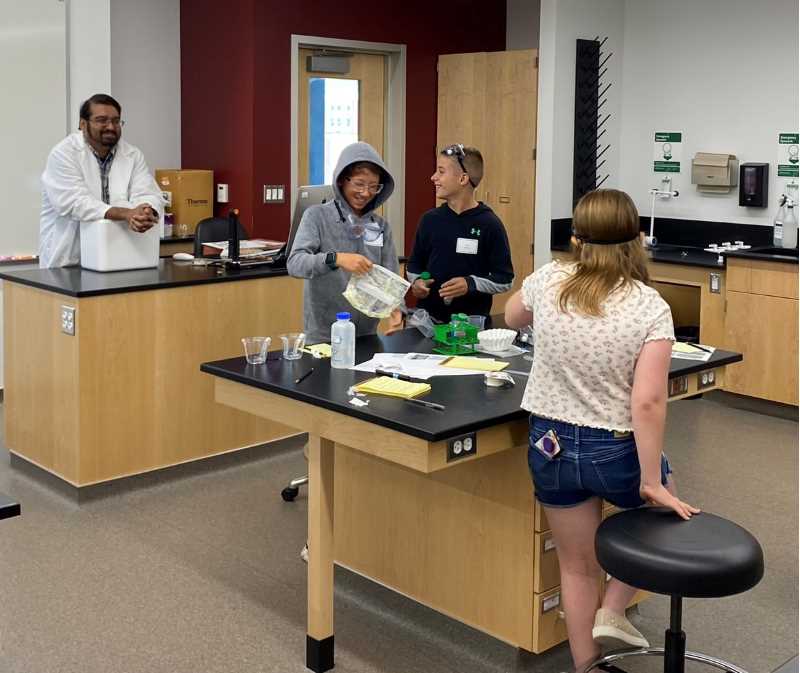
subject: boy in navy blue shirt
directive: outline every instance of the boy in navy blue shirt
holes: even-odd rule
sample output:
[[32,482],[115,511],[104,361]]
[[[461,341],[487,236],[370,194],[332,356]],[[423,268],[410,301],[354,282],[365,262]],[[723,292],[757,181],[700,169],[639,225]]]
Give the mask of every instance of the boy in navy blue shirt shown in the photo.
[[[453,145],[441,151],[437,159],[436,171],[431,177],[438,198],[446,202],[439,207],[428,211],[421,218],[406,271],[419,307],[425,309],[436,321],[447,322],[453,313],[488,316],[492,306],[492,295],[510,290],[514,276],[508,240],[503,224],[491,208],[475,199],[474,191],[483,177],[483,158],[476,148]],[[429,280],[419,277],[425,270],[431,275]]]

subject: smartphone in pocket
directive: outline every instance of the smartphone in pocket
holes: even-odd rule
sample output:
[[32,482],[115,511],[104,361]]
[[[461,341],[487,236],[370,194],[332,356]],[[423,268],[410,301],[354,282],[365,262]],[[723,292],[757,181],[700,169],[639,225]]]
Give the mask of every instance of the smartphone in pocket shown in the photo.
[[561,449],[557,434],[553,429],[549,429],[536,443],[535,441],[534,446],[546,459],[551,460],[560,453]]

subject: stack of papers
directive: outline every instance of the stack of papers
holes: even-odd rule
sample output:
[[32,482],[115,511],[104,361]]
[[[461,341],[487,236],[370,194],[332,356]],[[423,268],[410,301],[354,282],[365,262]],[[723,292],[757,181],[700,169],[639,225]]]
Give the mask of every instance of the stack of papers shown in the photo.
[[426,383],[413,382],[405,381],[385,376],[380,376],[361,383],[353,387],[355,391],[368,394],[377,394],[407,399],[413,398],[431,391],[431,386]]
[[331,345],[326,343],[320,343],[307,346],[301,350],[312,355],[316,358],[330,358],[332,355]]
[[708,361],[713,353],[716,349],[711,346],[699,345],[695,345],[683,342],[675,342],[672,347],[672,357],[703,362]]
[[496,360],[489,358],[484,358],[461,356],[454,356],[442,363],[442,366],[463,369],[482,371],[499,371],[507,367],[509,363]]
[[[259,256],[272,256],[276,254],[280,251],[284,244],[283,242],[263,239],[246,239],[240,241],[239,245],[240,249],[240,258],[254,257]],[[228,241],[220,241],[218,242],[203,242],[203,257],[215,257],[228,258]]]

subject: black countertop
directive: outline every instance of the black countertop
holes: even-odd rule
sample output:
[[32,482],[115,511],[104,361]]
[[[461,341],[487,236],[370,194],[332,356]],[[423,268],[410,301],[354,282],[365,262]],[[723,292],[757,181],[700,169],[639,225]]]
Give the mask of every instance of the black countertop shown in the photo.
[[748,250],[742,250],[722,253],[727,257],[754,259],[798,265],[798,252],[797,248],[789,249],[776,248],[772,246],[764,246],[762,247],[755,247]]
[[[724,269],[726,263],[718,261],[718,254],[707,252],[701,249],[685,246],[664,245],[660,243],[659,247],[647,250],[648,258],[654,262]],[[552,245],[551,250],[566,252],[570,250],[569,245]]]
[[108,272],[99,272],[73,267],[46,269],[6,270],[0,271],[0,279],[18,283],[74,297],[83,297],[161,289],[207,283],[226,282],[288,275],[285,267],[275,268],[268,265],[237,271],[228,271],[216,266],[195,266],[190,262],[167,259],[160,259],[158,268]]
[[[434,377],[428,381],[433,390],[421,399],[445,405],[446,411],[438,411],[409,404],[399,399],[374,395],[368,396],[368,407],[355,407],[349,403],[348,387],[373,377],[372,373],[332,369],[329,359],[316,360],[309,354],[298,360],[269,359],[265,365],[248,365],[243,357],[201,364],[201,370],[207,373],[321,407],[430,441],[439,441],[452,436],[474,431],[527,416],[528,412],[520,408],[527,377],[514,374],[515,386],[507,388],[490,388],[485,386],[483,375]],[[431,352],[434,343],[415,329],[407,329],[390,336],[361,337],[357,340],[356,362],[364,362],[377,352]],[[672,358],[669,377],[671,378],[742,360],[741,354],[717,350],[706,363]],[[531,362],[520,355],[509,359],[509,370],[529,371]],[[313,373],[297,385],[293,382],[312,367]],[[493,327],[502,326],[502,320],[495,317]]]

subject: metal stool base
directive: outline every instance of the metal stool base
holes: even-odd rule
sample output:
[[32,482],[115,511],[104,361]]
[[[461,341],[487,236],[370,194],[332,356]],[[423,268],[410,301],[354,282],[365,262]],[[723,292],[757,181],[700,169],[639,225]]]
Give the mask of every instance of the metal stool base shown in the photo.
[[[637,648],[612,651],[594,661],[584,669],[584,673],[588,673],[591,669],[597,667],[601,664],[611,664],[625,658],[633,656],[664,656],[665,650],[662,646],[658,648]],[[687,660],[696,661],[716,668],[729,673],[748,673],[747,671],[729,662],[698,652],[686,651],[684,657]]]

